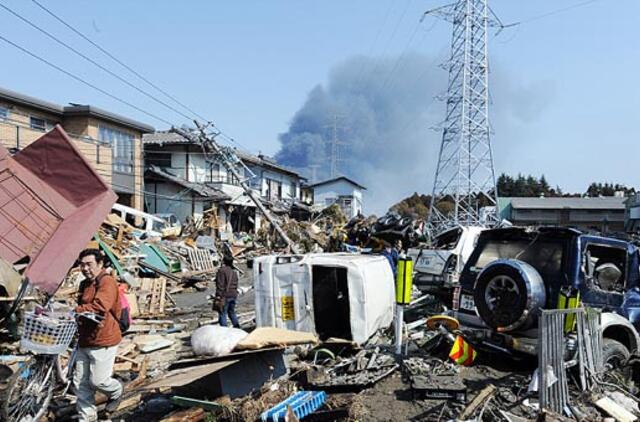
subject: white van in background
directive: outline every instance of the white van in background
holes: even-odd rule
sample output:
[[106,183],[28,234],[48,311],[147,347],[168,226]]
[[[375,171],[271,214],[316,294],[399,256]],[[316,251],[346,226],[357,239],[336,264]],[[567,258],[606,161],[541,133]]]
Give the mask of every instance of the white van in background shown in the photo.
[[163,214],[164,218],[143,212],[133,208],[116,203],[112,207],[111,213],[118,215],[121,219],[129,224],[136,229],[150,236],[160,237],[175,236],[179,236],[182,229],[180,222],[176,217],[170,214]]

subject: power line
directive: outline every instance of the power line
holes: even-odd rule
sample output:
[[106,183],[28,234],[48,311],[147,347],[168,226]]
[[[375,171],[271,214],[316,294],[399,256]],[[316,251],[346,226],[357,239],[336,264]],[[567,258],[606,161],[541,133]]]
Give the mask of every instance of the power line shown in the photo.
[[383,29],[386,25],[389,15],[394,3],[390,0],[389,6],[386,11],[382,24],[379,28],[372,44],[367,55],[362,62],[356,79],[358,83],[357,82],[357,86],[359,86],[362,78],[364,75],[363,73],[365,69],[365,63],[366,57],[372,56],[373,50],[379,39]]
[[586,0],[561,8],[557,9],[538,15],[531,17],[521,21],[516,22],[512,24],[506,25],[506,27],[511,26],[519,25],[539,20],[574,9],[594,3],[601,0]]
[[0,35],[0,39],[10,45],[37,60],[51,67],[81,83],[94,89],[111,98],[136,110],[146,115],[171,126],[174,124],[165,119],[149,112],[127,101],[120,98],[97,86],[66,70],[43,58],[23,47],[15,43]]
[[407,1],[403,10],[397,21],[392,33],[383,49],[380,59],[378,60],[371,73],[371,75],[375,74],[381,62],[384,60],[384,56],[395,36],[398,30],[400,25],[404,19],[407,11],[413,0],[407,0]]
[[149,98],[175,112],[188,120],[192,120],[192,117],[184,113],[142,89],[138,87],[119,75],[105,67],[78,50],[66,43],[47,31],[32,22],[28,19],[1,3],[0,2],[0,7],[38,31],[44,34],[51,39],[102,70],[117,79]]
[[391,80],[399,65],[405,56],[407,51],[416,35],[421,25],[421,20],[416,25],[409,39],[401,53],[396,60],[391,70],[385,79],[383,84],[380,91],[383,91]]
[[102,52],[104,54],[119,64],[149,85],[154,88],[179,105],[197,117],[207,122],[207,119],[186,105],[181,102],[173,96],[152,82],[135,70],[116,57],[111,53],[84,34],[68,23],[49,9],[36,0],[32,0],[35,4],[55,19]]

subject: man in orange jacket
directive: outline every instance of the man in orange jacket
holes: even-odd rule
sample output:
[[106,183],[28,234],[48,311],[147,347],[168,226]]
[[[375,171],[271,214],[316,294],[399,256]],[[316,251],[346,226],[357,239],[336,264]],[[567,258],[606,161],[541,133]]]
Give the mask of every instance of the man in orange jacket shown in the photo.
[[106,272],[103,266],[103,257],[98,249],[86,249],[80,255],[80,268],[85,278],[79,287],[78,305],[75,310],[77,313],[92,312],[104,318],[101,323],[97,323],[84,318],[79,318],[78,337],[79,346],[74,375],[74,383],[77,399],[76,407],[81,421],[93,422],[98,420],[97,411],[95,403],[95,393],[97,389],[108,397],[107,412],[115,411],[122,398],[123,392],[123,387],[121,383],[112,377],[118,345],[122,338],[119,325],[121,310],[118,286],[114,278]]

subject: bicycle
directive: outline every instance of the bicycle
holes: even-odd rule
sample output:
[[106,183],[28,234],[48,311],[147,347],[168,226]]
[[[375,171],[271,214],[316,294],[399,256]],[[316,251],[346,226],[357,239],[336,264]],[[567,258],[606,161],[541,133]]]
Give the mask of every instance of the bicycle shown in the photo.
[[[22,364],[18,370],[10,377],[0,408],[0,419],[9,422],[36,422],[44,416],[51,401],[56,386],[60,386],[62,395],[66,394],[71,384],[73,377],[73,370],[78,351],[77,340],[72,348],[68,348],[76,336],[78,318],[86,318],[96,323],[100,323],[103,317],[90,312],[79,313],[54,311],[48,303],[44,308],[39,308],[36,312],[26,313],[21,345],[33,354],[31,358]],[[70,349],[71,353],[68,360],[62,360],[62,354]]]

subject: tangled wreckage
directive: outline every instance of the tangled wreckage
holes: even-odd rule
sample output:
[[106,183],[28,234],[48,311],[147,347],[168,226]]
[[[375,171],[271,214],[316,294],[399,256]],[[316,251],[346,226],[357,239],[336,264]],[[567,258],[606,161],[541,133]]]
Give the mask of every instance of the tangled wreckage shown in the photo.
[[[112,204],[115,198],[60,131],[54,131],[14,156],[0,154],[1,187],[6,196],[0,222],[4,235],[0,247],[1,300],[0,415],[6,421],[73,420],[75,398],[67,376],[75,345],[72,322],[64,311],[73,308],[81,276],[73,261],[86,244],[103,250],[113,274],[127,285],[133,320],[118,348],[114,373],[125,385],[125,396],[112,418],[123,420],[193,421],[208,420],[507,420],[636,420],[639,416],[640,259],[638,246],[626,240],[599,236],[565,228],[455,228],[420,248],[425,223],[393,215],[347,221],[334,207],[304,222],[283,215],[278,222],[303,253],[291,253],[268,228],[253,237],[241,232],[222,236],[213,216],[181,229],[170,221]],[[241,329],[221,327],[207,299],[223,253],[234,256],[240,279],[238,306]],[[402,240],[408,256],[399,251],[397,277],[387,257],[378,255],[383,244]],[[136,228],[128,224],[130,214],[148,221]],[[63,155],[69,167],[50,166]],[[102,409],[106,398],[97,396],[97,402]]]

